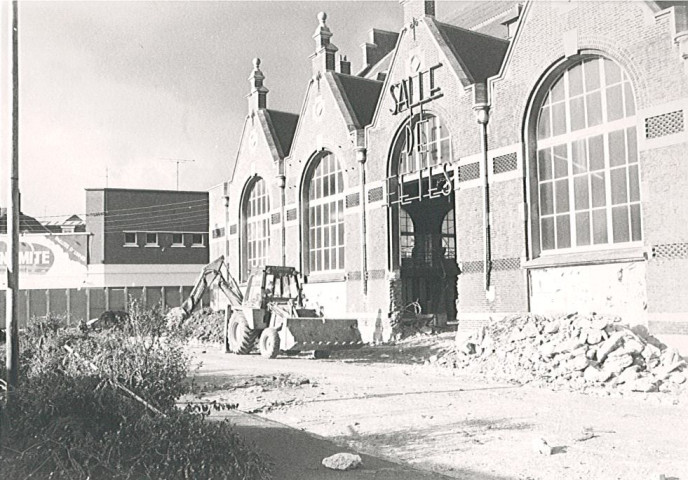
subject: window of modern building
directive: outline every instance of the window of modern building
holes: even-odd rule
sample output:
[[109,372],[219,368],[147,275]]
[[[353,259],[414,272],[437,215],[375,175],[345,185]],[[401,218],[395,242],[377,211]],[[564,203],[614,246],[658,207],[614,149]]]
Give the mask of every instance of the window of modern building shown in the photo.
[[180,246],[184,246],[183,239],[183,234],[181,233],[173,233],[172,236],[172,246],[178,247]]
[[318,159],[305,192],[307,200],[308,265],[311,272],[344,270],[344,197],[343,174],[338,161],[332,153],[327,153]]
[[450,135],[447,126],[442,124],[440,118],[427,113],[417,115],[405,126],[400,139],[402,143],[399,155],[399,175],[417,171],[432,166],[453,161],[452,160]]
[[195,233],[193,234],[192,235],[192,246],[197,247],[201,246],[205,246],[205,244],[204,235],[199,233]]
[[148,232],[150,233],[146,233],[146,246],[159,246],[158,243],[158,233],[152,233]]
[[138,242],[137,235],[135,232],[125,232],[124,235],[124,246],[138,246]]
[[549,89],[539,112],[536,131],[537,149],[533,175],[536,179],[539,235],[539,247],[542,252],[594,248],[601,245],[624,244],[641,241],[641,214],[635,104],[631,83],[625,72],[614,62],[606,58],[594,57],[583,60],[568,68]]
[[260,178],[254,181],[245,204],[245,246],[244,265],[246,277],[253,269],[266,265],[270,241],[270,205],[266,182]]
[[405,261],[402,259],[412,258],[414,246],[415,246],[415,234],[413,221],[409,213],[404,209],[400,207],[400,251],[402,262]]

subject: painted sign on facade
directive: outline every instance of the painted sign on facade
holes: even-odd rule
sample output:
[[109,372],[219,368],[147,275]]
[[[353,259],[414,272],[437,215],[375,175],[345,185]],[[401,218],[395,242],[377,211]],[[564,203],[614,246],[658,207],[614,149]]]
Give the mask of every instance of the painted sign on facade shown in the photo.
[[[23,235],[20,238],[19,262],[20,284],[21,288],[58,288],[79,285],[87,276],[88,234],[83,234]],[[8,259],[7,236],[3,234],[0,238],[0,273],[3,277],[0,281],[0,288],[6,288],[6,280],[5,275]]]

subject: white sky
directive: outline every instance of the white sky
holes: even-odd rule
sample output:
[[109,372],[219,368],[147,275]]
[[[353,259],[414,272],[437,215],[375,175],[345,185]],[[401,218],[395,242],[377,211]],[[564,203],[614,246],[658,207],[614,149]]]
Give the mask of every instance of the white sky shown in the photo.
[[[361,44],[368,40],[367,31],[373,27],[398,31],[402,22],[402,9],[396,0],[381,2],[236,2],[112,2],[106,1],[72,2],[61,1],[19,1],[20,60],[20,184],[23,213],[38,217],[84,213],[84,188],[104,187],[107,166],[110,187],[176,189],[175,163],[163,158],[195,159],[195,163],[180,164],[180,190],[206,190],[228,177],[230,161],[236,154],[240,132],[247,109],[248,78],[253,57],[260,57],[269,90],[268,108],[299,113],[311,69],[308,57],[315,49],[312,37],[317,25],[317,12],[326,10],[333,43],[350,59],[356,72],[361,66]],[[0,206],[7,206],[9,164],[9,61],[7,1],[3,1],[2,36],[2,166],[0,180]]]

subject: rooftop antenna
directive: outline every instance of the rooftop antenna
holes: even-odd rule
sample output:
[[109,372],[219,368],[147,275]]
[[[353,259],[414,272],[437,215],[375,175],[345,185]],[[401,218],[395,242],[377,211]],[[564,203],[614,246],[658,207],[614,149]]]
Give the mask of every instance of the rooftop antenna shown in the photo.
[[176,163],[176,190],[179,190],[179,164],[182,163],[188,163],[195,162],[195,159],[186,159],[166,158],[162,158],[162,160],[171,161]]

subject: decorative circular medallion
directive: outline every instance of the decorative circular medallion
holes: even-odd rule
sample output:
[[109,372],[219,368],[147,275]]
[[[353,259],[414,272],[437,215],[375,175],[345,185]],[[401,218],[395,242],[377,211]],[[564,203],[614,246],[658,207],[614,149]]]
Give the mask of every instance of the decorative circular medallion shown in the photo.
[[318,97],[315,101],[313,109],[314,117],[318,118],[322,115],[324,107],[322,98]]
[[420,58],[416,55],[413,55],[410,59],[409,64],[411,72],[415,73],[419,71],[421,67],[421,62]]

